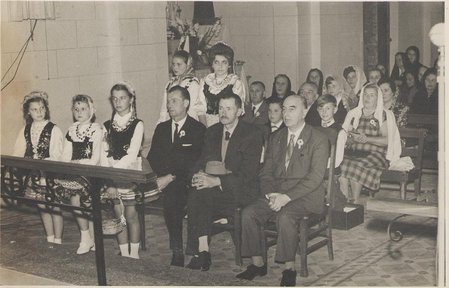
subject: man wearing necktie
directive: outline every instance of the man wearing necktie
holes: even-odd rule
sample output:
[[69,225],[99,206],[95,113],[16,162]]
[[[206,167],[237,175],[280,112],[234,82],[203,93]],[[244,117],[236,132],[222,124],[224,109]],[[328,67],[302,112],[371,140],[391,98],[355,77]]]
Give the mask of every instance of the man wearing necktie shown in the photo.
[[158,124],[154,133],[152,140],[151,148],[147,157],[151,167],[158,177],[157,181],[159,189],[162,190],[164,219],[168,229],[170,246],[173,253],[171,265],[184,267],[184,257],[183,248],[182,229],[185,212],[185,207],[187,203],[187,186],[190,185],[190,169],[198,159],[201,152],[204,136],[206,129],[204,125],[187,115],[187,113],[190,103],[190,96],[187,89],[179,86],[174,86],[168,92],[166,106],[171,119]]
[[265,100],[265,86],[262,82],[258,81],[254,81],[250,86],[250,91],[249,91],[251,103],[245,105],[245,109],[246,113],[241,117],[242,120],[249,123],[254,124],[260,128],[262,128],[268,121],[268,106]]
[[[259,195],[259,186],[257,174],[262,147],[262,141],[263,137],[261,131],[251,124],[239,120],[242,110],[242,103],[240,97],[232,92],[223,96],[219,102],[219,118],[220,122],[208,128],[205,135],[205,139],[201,156],[193,170],[192,187],[189,193],[188,204],[188,237],[186,253],[194,255],[186,268],[207,271],[211,264],[211,258],[209,250],[209,238],[213,221],[220,218],[233,216],[236,207],[244,207],[256,200]],[[206,166],[209,161],[220,161],[224,163],[226,172],[219,175],[212,175],[205,172]]]
[[270,137],[266,154],[265,162],[259,177],[262,197],[242,211],[242,256],[252,257],[252,264],[243,272],[237,275],[237,278],[251,280],[257,276],[263,276],[267,274],[267,263],[263,263],[261,243],[258,226],[275,216],[278,234],[275,261],[285,263],[285,269],[282,274],[281,286],[295,286],[296,282],[295,257],[298,244],[298,238],[297,223],[301,217],[313,213],[321,213],[324,205],[325,189],[323,182],[329,155],[329,142],[326,135],[304,122],[304,112],[306,105],[305,97],[297,95],[290,95],[283,101],[283,117],[286,127],[281,129]]

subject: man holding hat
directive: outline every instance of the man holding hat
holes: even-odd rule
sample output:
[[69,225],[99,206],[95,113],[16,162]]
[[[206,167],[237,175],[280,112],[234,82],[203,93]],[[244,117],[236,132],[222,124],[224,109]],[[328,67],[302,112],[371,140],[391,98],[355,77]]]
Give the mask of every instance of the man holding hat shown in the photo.
[[[262,149],[263,139],[262,132],[251,124],[238,120],[242,112],[242,102],[239,96],[230,92],[221,97],[219,101],[219,122],[207,129],[203,148],[201,156],[193,171],[192,189],[189,193],[188,204],[188,238],[186,252],[194,256],[186,267],[191,269],[207,271],[211,264],[211,258],[209,250],[208,239],[213,221],[219,217],[228,217],[233,215],[235,207],[244,207],[256,200],[259,194],[259,188],[257,175]],[[218,162],[222,162],[222,168],[218,167]]]

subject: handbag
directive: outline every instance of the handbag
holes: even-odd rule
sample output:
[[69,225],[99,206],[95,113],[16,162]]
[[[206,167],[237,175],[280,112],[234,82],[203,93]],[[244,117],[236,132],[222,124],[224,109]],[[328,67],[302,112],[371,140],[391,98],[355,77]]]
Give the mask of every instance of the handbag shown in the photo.
[[121,214],[122,215],[118,218],[106,219],[102,221],[102,226],[103,234],[106,235],[115,235],[123,231],[123,230],[126,226],[126,220],[123,214],[124,208],[124,206],[121,198],[118,198],[120,202]]

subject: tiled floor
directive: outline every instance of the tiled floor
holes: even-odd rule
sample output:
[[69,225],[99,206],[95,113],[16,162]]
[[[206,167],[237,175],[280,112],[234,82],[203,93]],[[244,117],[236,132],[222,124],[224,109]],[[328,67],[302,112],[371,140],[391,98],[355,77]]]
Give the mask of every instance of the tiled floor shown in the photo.
[[[330,262],[325,247],[309,255],[309,278],[298,277],[297,286],[434,286],[436,282],[435,269],[436,219],[413,217],[401,218],[396,226],[404,232],[404,240],[391,244],[388,240],[386,230],[388,223],[396,214],[390,214],[365,211],[365,223],[348,231],[334,230],[334,260]],[[182,268],[173,268],[168,265],[171,256],[168,246],[168,237],[162,216],[146,215],[148,251],[141,251],[141,260],[134,260],[118,256],[118,246],[113,238],[104,239],[108,285],[200,285],[215,286],[219,285],[232,286],[278,286],[283,267],[273,262],[275,247],[269,249],[269,271],[267,276],[257,278],[253,281],[236,280],[235,275],[245,268],[234,265],[233,245],[230,235],[225,233],[214,236],[211,244],[212,262],[211,270],[207,272],[193,271]],[[40,220],[33,207],[14,210],[2,208],[0,212],[1,220],[1,267],[77,285],[97,285],[94,253],[79,256],[75,254],[79,239],[79,233],[71,215],[67,212],[64,233],[64,242],[61,246],[49,248],[45,240]],[[435,183],[436,176],[425,178],[423,185],[429,187]],[[388,254],[389,250],[399,249],[401,255],[395,260]],[[25,284],[16,279],[18,285]],[[250,261],[245,259],[244,266]],[[363,200],[369,198],[364,195]]]

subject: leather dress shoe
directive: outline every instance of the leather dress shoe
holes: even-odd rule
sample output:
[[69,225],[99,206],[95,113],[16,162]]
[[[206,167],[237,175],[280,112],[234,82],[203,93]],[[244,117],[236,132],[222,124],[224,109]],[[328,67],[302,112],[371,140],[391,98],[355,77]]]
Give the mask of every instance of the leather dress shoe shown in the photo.
[[185,267],[184,266],[184,255],[180,253],[173,253],[172,258],[170,265],[173,266]]
[[257,276],[265,276],[267,273],[267,265],[266,262],[263,266],[259,267],[252,264],[248,266],[246,270],[243,272],[236,275],[236,278],[247,280],[252,280]]
[[280,286],[284,286],[289,287],[296,286],[296,278],[297,272],[290,269],[289,269],[282,271],[282,277],[281,281]]
[[206,251],[202,251],[197,255],[193,256],[191,260],[185,267],[191,269],[195,270],[208,271],[210,267],[211,263],[211,255],[210,253]]

